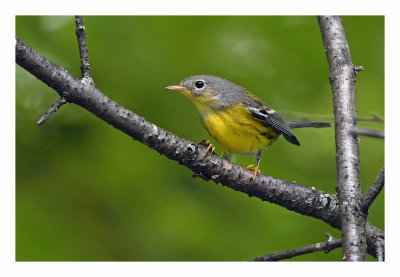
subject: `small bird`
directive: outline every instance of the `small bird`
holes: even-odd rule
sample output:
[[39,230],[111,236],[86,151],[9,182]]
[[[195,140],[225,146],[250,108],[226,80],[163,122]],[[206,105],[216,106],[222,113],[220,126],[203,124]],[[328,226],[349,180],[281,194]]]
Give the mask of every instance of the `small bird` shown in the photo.
[[[217,76],[209,75],[195,75],[187,78],[181,81],[179,85],[172,85],[165,88],[168,90],[177,91],[181,93],[191,100],[197,107],[202,125],[208,132],[220,145],[222,149],[222,157],[228,160],[232,160],[233,155],[255,155],[257,162],[256,166],[252,165],[246,167],[254,172],[253,181],[260,174],[259,165],[262,158],[262,150],[272,144],[282,134],[286,140],[295,145],[301,145],[291,129],[293,128],[314,127],[330,127],[330,123],[316,122],[286,122],[276,111],[271,108],[260,99],[242,87],[234,83]],[[215,148],[207,141],[209,146],[207,150],[213,152]]]

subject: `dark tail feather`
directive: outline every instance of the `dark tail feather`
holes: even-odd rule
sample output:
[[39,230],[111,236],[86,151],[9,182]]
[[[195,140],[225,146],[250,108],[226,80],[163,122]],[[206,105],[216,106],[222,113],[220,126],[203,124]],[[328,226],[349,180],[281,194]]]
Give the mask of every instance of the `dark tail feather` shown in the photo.
[[289,126],[291,129],[298,128],[311,127],[318,128],[331,127],[331,125],[330,123],[318,122],[287,122]]

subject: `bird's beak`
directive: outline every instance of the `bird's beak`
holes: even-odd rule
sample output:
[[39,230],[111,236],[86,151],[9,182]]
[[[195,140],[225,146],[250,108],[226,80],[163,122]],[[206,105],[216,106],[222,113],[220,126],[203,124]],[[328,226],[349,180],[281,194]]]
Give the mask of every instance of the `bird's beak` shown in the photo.
[[165,87],[165,89],[174,91],[185,92],[187,91],[187,88],[179,85],[173,85]]

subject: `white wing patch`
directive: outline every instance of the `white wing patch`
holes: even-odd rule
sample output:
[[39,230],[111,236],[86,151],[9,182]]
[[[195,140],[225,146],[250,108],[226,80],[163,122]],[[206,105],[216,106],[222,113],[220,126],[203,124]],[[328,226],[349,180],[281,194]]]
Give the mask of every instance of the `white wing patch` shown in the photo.
[[257,108],[251,107],[247,107],[247,108],[253,115],[256,119],[261,120],[264,124],[269,126],[271,127],[279,133],[280,133],[290,142],[296,145],[300,145],[300,144],[295,136],[292,132],[291,129],[287,123],[275,110],[269,108],[261,110]]

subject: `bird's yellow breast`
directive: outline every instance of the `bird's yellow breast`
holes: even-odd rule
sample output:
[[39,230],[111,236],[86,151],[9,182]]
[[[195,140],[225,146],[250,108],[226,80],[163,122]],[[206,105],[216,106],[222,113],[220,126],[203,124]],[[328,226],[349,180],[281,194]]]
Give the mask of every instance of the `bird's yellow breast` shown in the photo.
[[247,110],[241,103],[222,109],[214,110],[199,108],[200,115],[202,124],[209,133],[222,147],[223,154],[240,154],[244,155],[249,154],[254,154],[271,144],[278,138],[279,134],[275,132],[272,128],[265,125],[260,121],[254,118],[249,110]]

